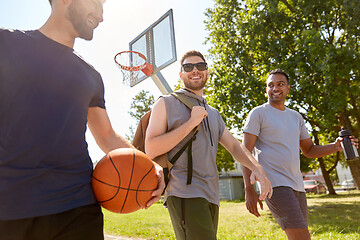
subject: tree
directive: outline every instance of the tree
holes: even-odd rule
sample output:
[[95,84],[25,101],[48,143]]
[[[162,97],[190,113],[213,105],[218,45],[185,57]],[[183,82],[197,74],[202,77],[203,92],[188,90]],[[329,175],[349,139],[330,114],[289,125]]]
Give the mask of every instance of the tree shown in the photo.
[[153,103],[154,105],[155,99],[154,101],[154,96],[152,95],[149,96],[149,91],[142,90],[132,99],[133,101],[130,106],[131,111],[129,111],[130,116],[136,120],[137,122],[138,123],[143,115],[149,111],[151,110]]
[[[314,137],[315,132],[320,143],[332,142],[343,126],[359,136],[360,113],[359,109],[360,97],[360,34],[360,5],[357,1],[349,0],[247,0],[216,0],[214,8],[208,9],[207,14],[206,26],[209,31],[209,36],[207,40],[212,46],[209,52],[213,60],[211,79],[212,90],[211,101],[228,121],[229,127],[241,129],[245,118],[250,109],[267,101],[264,95],[266,76],[268,72],[276,68],[281,68],[287,71],[291,80],[291,89],[288,106],[300,112],[304,118],[311,126],[310,131]],[[353,161],[350,166],[355,181],[360,187],[360,161]],[[326,164],[320,164],[323,173],[327,173]],[[319,161],[326,161],[330,158],[324,158]]]
[[[132,99],[133,101],[130,106],[130,111],[128,112],[132,118],[136,119],[137,125],[139,123],[142,116],[146,113],[151,110],[151,108],[155,101],[153,95],[148,96],[149,92],[149,91],[142,90],[133,98]],[[134,136],[135,132],[134,127],[130,125],[129,129],[130,131],[130,135],[126,135],[127,140],[132,140]]]

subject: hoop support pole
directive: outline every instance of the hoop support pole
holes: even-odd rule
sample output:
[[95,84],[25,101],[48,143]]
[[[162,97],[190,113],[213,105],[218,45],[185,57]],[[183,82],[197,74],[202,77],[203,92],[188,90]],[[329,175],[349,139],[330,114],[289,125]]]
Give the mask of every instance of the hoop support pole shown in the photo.
[[173,91],[163,76],[160,72],[155,73],[157,74],[153,74],[150,76],[153,80],[162,94],[164,94],[164,95],[172,93]]

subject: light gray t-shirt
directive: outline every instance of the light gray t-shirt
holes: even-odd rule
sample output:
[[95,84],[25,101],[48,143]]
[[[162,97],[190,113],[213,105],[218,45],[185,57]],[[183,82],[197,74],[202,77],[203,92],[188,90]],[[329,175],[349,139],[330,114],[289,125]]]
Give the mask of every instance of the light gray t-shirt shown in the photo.
[[[173,166],[169,182],[164,195],[165,203],[168,196],[175,196],[183,198],[192,198],[199,197],[207,199],[211,203],[219,205],[219,180],[216,162],[217,149],[219,141],[225,129],[225,123],[217,110],[206,104],[206,99],[197,95],[182,89],[176,93],[184,94],[193,102],[197,105],[203,106],[208,112],[208,116],[202,122],[195,139],[192,144],[193,171],[191,184],[187,185],[187,168],[188,159],[187,148]],[[173,96],[164,96],[166,108],[168,124],[168,132],[180,126],[190,118],[190,109]],[[173,149],[168,154],[169,160],[184,146],[191,136],[188,135]]]
[[273,187],[282,186],[287,186],[292,188],[297,191],[305,192],[300,167],[300,140],[310,138],[303,119],[300,113],[288,108],[283,111],[273,107],[268,103],[254,108],[248,115],[243,132],[252,134],[258,136],[254,150],[254,156],[263,167]]

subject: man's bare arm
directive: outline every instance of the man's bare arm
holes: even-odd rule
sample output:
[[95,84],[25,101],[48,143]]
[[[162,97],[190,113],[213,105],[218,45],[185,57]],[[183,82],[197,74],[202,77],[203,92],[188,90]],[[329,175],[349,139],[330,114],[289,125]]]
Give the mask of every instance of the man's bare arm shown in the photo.
[[155,104],[152,110],[146,134],[145,145],[145,151],[148,156],[152,159],[171,150],[195,128],[207,115],[207,111],[203,107],[199,106],[195,106],[192,110],[190,119],[183,124],[177,128],[171,131],[167,132],[167,123],[166,108],[164,99],[160,98]]
[[[304,155],[309,158],[318,158],[323,157],[329,155],[338,151],[342,151],[341,142],[343,139],[339,136],[334,143],[332,143],[325,145],[315,145],[311,139],[312,138],[303,139],[305,140],[300,140],[300,148]],[[351,136],[351,138],[352,144],[358,148],[358,139],[353,136]]]
[[96,142],[101,149],[106,153],[110,152],[112,150],[119,148],[134,148],[128,141],[119,135],[114,131],[112,127],[106,110],[98,107],[90,107],[88,110],[88,126]]
[[[257,205],[259,202],[260,209],[263,209],[263,204],[255,190],[253,184],[251,184],[250,180],[251,170],[246,167],[242,165],[242,169],[244,181],[245,189],[245,200],[246,206],[249,212],[254,215],[258,217],[260,216]],[[244,137],[243,142],[244,146],[251,152],[253,151],[257,138],[257,136],[252,134],[246,133],[244,133]]]
[[265,172],[261,165],[260,165],[246,148],[243,144],[234,137],[226,127],[223,134],[221,137],[220,142],[229,152],[234,158],[236,160],[251,170],[252,172],[250,176],[250,184],[254,184],[256,180],[260,182],[261,186],[261,190],[260,199],[263,200],[267,197],[271,197],[272,193],[272,189],[271,184],[267,177]]

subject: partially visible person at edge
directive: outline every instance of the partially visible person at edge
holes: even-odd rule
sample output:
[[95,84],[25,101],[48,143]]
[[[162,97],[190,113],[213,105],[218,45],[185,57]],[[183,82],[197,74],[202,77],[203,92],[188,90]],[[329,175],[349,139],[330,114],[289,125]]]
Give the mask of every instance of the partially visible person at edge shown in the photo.
[[200,127],[192,146],[193,171],[190,185],[187,183],[188,163],[188,155],[186,150],[179,158],[172,168],[169,182],[164,195],[164,203],[168,208],[175,234],[177,239],[198,240],[207,240],[216,239],[219,205],[219,181],[216,160],[218,143],[222,144],[232,155],[235,159],[252,170],[251,178],[253,183],[257,179],[261,184],[261,192],[260,199],[265,199],[268,195],[271,196],[271,185],[263,169],[252,156],[250,152],[231,134],[217,110],[207,105],[203,92],[209,73],[206,61],[202,54],[196,51],[190,51],[184,54],[180,62],[181,66],[179,75],[186,87],[176,92],[185,96],[196,105],[191,110],[173,96],[169,95],[161,97],[154,105],[147,130],[145,143],[147,155],[153,158],[168,152],[170,160],[193,135],[192,130],[200,123]]
[[[48,20],[39,30],[27,31],[0,29],[0,240],[49,240],[53,239],[72,240],[97,240],[104,239],[103,230],[103,216],[100,207],[96,201],[91,188],[91,177],[93,165],[88,153],[85,133],[87,124],[100,148],[106,153],[117,148],[134,147],[123,138],[114,132],[105,109],[104,88],[101,76],[93,67],[82,59],[73,49],[75,39],[79,37],[88,40],[93,39],[93,31],[103,19],[103,0],[50,0],[52,11]],[[147,207],[160,199],[164,186],[161,166],[156,166],[159,180],[158,189],[152,193],[153,198],[148,202]]]
[[[310,235],[308,229],[308,221],[307,204],[302,175],[300,169],[300,149],[307,158],[319,158],[342,150],[341,145],[342,138],[337,138],[335,142],[323,146],[315,145],[310,137],[301,114],[285,106],[286,97],[290,90],[289,77],[284,71],[277,69],[268,74],[266,84],[266,92],[268,96],[268,102],[260,106],[256,107],[249,113],[243,131],[244,135],[243,142],[249,151],[254,151],[255,157],[264,168],[273,188],[273,197],[265,200],[273,216],[280,226],[285,232],[288,238],[292,240],[303,240],[310,239]],[[244,177],[246,205],[249,212],[258,217],[260,215],[258,211],[257,202],[262,210],[263,208],[262,202],[259,198],[250,181],[251,170],[243,166],[242,168]],[[353,139],[353,144],[357,146],[357,139]]]

